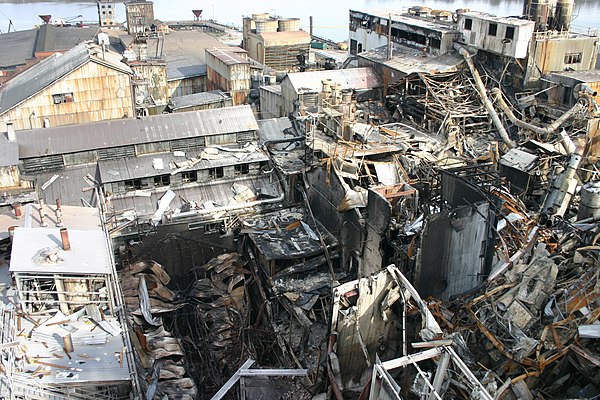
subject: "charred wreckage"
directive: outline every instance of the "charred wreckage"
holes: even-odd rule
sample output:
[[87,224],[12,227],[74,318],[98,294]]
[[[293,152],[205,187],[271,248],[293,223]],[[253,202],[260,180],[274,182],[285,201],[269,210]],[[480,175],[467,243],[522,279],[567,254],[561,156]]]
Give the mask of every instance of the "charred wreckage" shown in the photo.
[[[1,266],[9,278],[2,283],[2,393],[11,398],[96,398],[201,399],[493,399],[594,398],[600,395],[600,169],[598,165],[600,117],[594,70],[552,73],[535,78],[517,48],[489,52],[475,37],[446,43],[443,35],[459,36],[466,29],[475,32],[479,22],[495,23],[515,39],[531,27],[530,53],[545,39],[571,40],[539,26],[541,20],[504,19],[466,11],[440,29],[439,48],[415,71],[389,57],[408,41],[396,26],[406,22],[351,11],[351,28],[358,39],[365,17],[371,32],[400,38],[384,50],[382,86],[357,90],[334,78],[323,79],[319,89],[300,89],[294,95],[294,112],[288,117],[256,121],[248,107],[190,112],[213,133],[161,139],[153,143],[120,138],[119,149],[135,145],[135,151],[116,160],[102,160],[100,148],[96,167],[66,165],[61,171],[41,172],[40,187],[31,197],[5,195],[2,245],[8,261]],[[52,200],[70,172],[86,183],[87,208]],[[81,249],[95,242],[104,255],[89,266]],[[177,117],[155,116],[131,124],[178,123]],[[376,53],[357,56],[359,65],[376,70]],[[422,6],[409,17],[416,21],[431,19]],[[389,83],[386,68],[395,68],[401,78]],[[26,137],[10,131],[6,139],[9,145]],[[550,23],[561,22],[558,10]],[[79,186],[73,201],[82,200]]]

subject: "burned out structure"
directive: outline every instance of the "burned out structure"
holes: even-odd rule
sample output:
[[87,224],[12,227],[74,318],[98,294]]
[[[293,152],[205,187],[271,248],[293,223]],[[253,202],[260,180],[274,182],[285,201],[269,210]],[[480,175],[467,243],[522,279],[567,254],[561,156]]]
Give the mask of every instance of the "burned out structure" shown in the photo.
[[[204,216],[218,227],[224,220],[212,218],[217,214],[226,219],[227,212],[281,201],[283,196],[276,181],[268,171],[268,157],[253,144],[258,126],[248,105],[109,122],[87,125],[88,137],[75,141],[72,134],[78,127],[65,127],[19,132],[21,168],[24,174],[36,176],[43,197],[49,202],[61,197],[63,204],[98,204],[93,187],[100,187],[106,197],[108,210],[116,215],[125,214],[126,221],[131,212],[145,220],[163,221]],[[148,132],[143,138],[134,133],[140,130]]]
[[[543,87],[525,90],[524,67],[517,76],[514,71],[532,48],[523,44],[536,22],[463,11],[453,15],[414,6],[404,18],[407,26],[446,26],[452,44],[440,40],[439,49],[431,50],[434,34],[428,39],[397,32],[400,43],[382,43],[357,57],[372,68],[288,75],[279,87],[263,90],[270,99],[262,105],[277,117],[256,122],[248,105],[86,125],[95,135],[95,148],[72,143],[72,126],[16,133],[21,177],[37,178],[40,195],[46,200],[69,194],[69,202],[97,200],[119,246],[124,302],[139,362],[140,386],[152,398],[233,397],[312,398],[503,399],[549,397],[590,397],[598,394],[598,250],[599,170],[596,152],[598,117],[593,71],[551,71]],[[467,17],[472,19],[473,38],[462,31]],[[419,61],[411,65],[401,55],[410,55]],[[389,28],[402,29],[399,18]]]
[[10,264],[2,266],[3,355],[2,359],[3,373],[1,388],[3,396],[11,398],[46,398],[76,396],[81,399],[90,396],[109,399],[128,398],[129,394],[140,395],[134,371],[134,357],[125,322],[120,292],[108,234],[103,225],[99,209],[81,207],[49,206],[29,204],[23,211],[24,224],[13,231]]

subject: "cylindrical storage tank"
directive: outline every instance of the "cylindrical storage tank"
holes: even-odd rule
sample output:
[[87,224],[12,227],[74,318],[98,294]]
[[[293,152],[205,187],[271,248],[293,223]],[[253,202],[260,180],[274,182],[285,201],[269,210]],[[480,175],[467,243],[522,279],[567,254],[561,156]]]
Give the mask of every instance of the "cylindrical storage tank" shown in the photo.
[[257,14],[252,14],[252,19],[257,20],[261,20],[270,19],[270,14],[268,13],[255,13]]
[[549,13],[550,9],[548,0],[537,0],[531,2],[529,12],[529,18],[536,22],[535,29],[539,31],[544,31],[548,29],[548,25]]
[[300,19],[298,18],[283,18],[278,20],[278,31],[282,32],[291,31],[299,31],[300,27]]
[[255,21],[256,31],[257,34],[261,33],[272,32],[277,32],[278,26],[278,21],[274,19],[265,19],[263,20],[257,20]]
[[556,23],[554,28],[559,31],[569,31],[571,22],[573,15],[574,4],[574,0],[558,0],[557,2],[555,18]]
[[580,220],[592,217],[596,218],[600,216],[600,182],[589,182],[582,187],[580,194],[581,195],[577,219]]
[[436,20],[447,21],[451,21],[452,19],[453,14],[449,11],[443,10],[433,10],[432,9],[431,14]]
[[409,14],[414,15],[421,17],[427,17],[431,15],[431,13],[432,9],[428,7],[422,6],[414,6],[409,8]]

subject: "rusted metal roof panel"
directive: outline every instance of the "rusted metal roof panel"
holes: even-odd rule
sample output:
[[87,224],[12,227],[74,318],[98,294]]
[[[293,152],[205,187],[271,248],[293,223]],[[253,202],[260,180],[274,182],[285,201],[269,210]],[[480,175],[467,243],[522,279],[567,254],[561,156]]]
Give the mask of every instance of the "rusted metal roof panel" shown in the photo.
[[357,90],[381,87],[382,82],[372,68],[359,68],[335,70],[316,71],[308,72],[288,73],[284,80],[289,80],[296,93],[299,93],[300,89],[311,91],[316,91],[320,92],[322,88],[322,80],[329,79],[336,83],[341,85],[341,89],[357,89]]
[[33,130],[16,131],[21,159],[54,154],[63,154],[105,148],[136,144],[157,142],[192,137],[218,135],[240,132],[258,130],[258,126],[250,105],[196,111],[183,113],[165,114],[136,119],[126,119],[105,121],[94,123]]

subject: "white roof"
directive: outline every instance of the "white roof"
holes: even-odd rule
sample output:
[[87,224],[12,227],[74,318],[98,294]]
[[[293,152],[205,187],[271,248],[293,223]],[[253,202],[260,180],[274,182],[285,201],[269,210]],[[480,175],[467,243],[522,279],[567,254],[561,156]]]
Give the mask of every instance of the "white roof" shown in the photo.
[[[69,229],[68,233],[71,246],[71,251],[63,251],[59,228],[16,228],[14,233],[10,264],[10,272],[27,273],[50,274],[56,273],[71,274],[111,274],[111,260],[108,245],[103,231],[88,231]],[[58,262],[51,262],[44,255],[54,251],[58,257]]]

